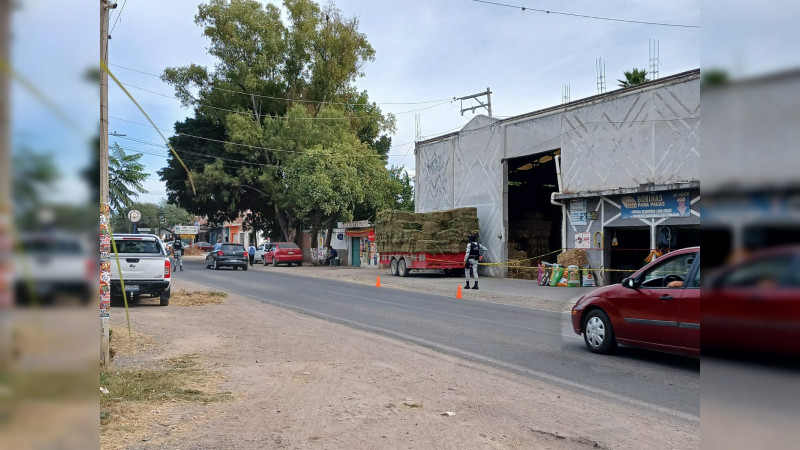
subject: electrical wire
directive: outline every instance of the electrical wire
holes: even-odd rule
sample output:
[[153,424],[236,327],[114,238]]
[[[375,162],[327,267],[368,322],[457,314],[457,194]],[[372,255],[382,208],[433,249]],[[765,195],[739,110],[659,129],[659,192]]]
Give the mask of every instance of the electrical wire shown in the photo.
[[[181,136],[189,137],[197,139],[210,141],[225,144],[237,145],[256,149],[260,149],[279,152],[302,153],[302,151],[296,151],[276,149],[254,146],[229,141],[225,141],[184,133],[175,132],[174,134]],[[109,115],[110,119],[121,121],[148,128],[154,128],[150,125],[132,121]],[[163,128],[157,128],[158,130],[172,133],[171,130]],[[147,143],[151,145],[162,147],[161,145],[153,143]],[[387,153],[387,156],[401,156],[398,154],[392,155]],[[144,140],[142,143],[146,143]],[[124,138],[123,136],[119,136]]]
[[[370,119],[375,116],[356,116],[334,117],[314,117],[292,118],[284,116],[269,116],[273,119],[312,120],[340,120],[363,119]],[[250,116],[254,114],[252,111],[233,110],[197,102],[197,98],[191,97],[196,106],[208,108],[238,114],[244,114]],[[388,114],[399,115],[407,114],[421,111],[438,107],[452,102],[452,98],[437,104],[417,109],[399,112],[387,112]],[[182,101],[176,97],[128,84],[124,84],[126,87],[139,90],[174,100]]]
[[[370,106],[374,104],[383,105],[410,105],[425,104],[445,102],[449,102],[453,100],[452,98],[439,99],[413,102],[374,102],[364,103],[342,102],[319,101],[296,99],[282,97],[270,96],[255,94],[223,88],[215,87],[216,89],[228,92],[261,98],[289,101],[303,103],[340,105],[351,106]],[[116,67],[152,76],[160,79],[160,76],[152,73],[116,64],[108,64]]]
[[513,5],[483,0],[472,0],[475,2],[483,3],[498,6],[520,9],[524,12],[529,10],[542,13],[568,16],[601,20],[650,25],[687,28],[702,28],[698,25],[677,24],[656,22],[642,21],[624,19],[596,16],[563,12],[533,8],[522,6]]
[[113,32],[118,21],[124,9],[127,2],[127,0],[124,0],[123,4],[117,16],[109,34],[113,34]]

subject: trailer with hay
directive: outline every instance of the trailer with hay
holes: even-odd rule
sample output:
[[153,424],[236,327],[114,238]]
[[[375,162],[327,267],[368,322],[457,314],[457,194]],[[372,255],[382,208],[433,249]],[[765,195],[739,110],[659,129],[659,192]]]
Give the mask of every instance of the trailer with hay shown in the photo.
[[479,230],[477,212],[477,208],[472,207],[425,213],[416,213],[394,210],[380,211],[375,220],[375,236],[381,264],[389,267],[391,275],[406,277],[412,271],[442,270],[449,275],[462,274],[464,269],[464,257],[468,234],[478,234]]

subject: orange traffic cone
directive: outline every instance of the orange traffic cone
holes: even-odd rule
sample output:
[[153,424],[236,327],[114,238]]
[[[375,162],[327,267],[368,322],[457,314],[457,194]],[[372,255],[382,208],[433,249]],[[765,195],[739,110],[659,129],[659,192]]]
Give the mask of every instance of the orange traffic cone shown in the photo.
[[376,287],[381,287],[380,277],[378,276],[377,278]]
[[459,284],[456,296],[457,299],[461,299],[463,298],[462,293],[462,289],[460,284]]

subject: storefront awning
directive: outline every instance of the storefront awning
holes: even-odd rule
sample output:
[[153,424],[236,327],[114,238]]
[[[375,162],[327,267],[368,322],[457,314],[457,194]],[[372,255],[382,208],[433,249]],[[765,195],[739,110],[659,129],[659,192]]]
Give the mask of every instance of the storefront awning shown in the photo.
[[374,227],[366,227],[364,228],[354,228],[345,230],[345,235],[349,237],[368,237],[372,240],[374,240],[375,230],[374,232]]

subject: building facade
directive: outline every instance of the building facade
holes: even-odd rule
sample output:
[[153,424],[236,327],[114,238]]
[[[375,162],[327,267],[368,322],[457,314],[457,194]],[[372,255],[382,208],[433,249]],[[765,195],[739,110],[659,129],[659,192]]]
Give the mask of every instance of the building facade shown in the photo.
[[[640,267],[649,253],[662,240],[672,248],[699,245],[700,152],[699,147],[700,74],[698,69],[628,88],[501,120],[478,115],[458,132],[419,142],[415,149],[416,161],[415,200],[417,213],[472,206],[478,209],[481,242],[488,247],[488,262],[516,260],[554,261],[561,249],[586,248],[590,263],[602,284],[616,281],[628,270]],[[480,269],[488,276],[508,276],[509,269],[502,265]]]

